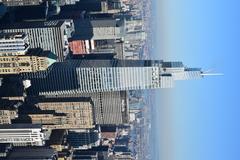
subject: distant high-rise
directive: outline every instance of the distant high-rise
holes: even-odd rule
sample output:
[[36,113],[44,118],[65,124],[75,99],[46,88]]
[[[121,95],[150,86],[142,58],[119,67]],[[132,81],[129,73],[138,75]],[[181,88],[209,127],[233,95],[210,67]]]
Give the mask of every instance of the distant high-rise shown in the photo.
[[2,3],[7,6],[25,6],[34,5],[38,5],[43,2],[42,1],[42,0],[2,0]]
[[32,87],[28,90],[29,94],[36,95],[68,95],[80,93],[87,93],[102,92],[115,91],[134,90],[145,89],[164,88],[168,88],[173,87],[174,80],[185,80],[197,78],[202,78],[202,73],[201,69],[194,69],[185,67],[181,62],[166,62],[154,60],[120,60],[116,59],[104,60],[86,60],[70,60],[63,62],[56,63],[46,71],[34,74],[28,74],[25,78],[31,79]]
[[39,47],[45,50],[49,50],[51,51],[58,56],[58,60],[60,61],[64,60],[64,58],[68,53],[68,43],[67,39],[69,35],[71,35],[69,32],[73,31],[69,28],[73,27],[71,22],[68,22],[61,20],[58,21],[42,21],[26,22],[10,24],[1,24],[0,26],[0,30],[6,32],[23,32],[27,34],[29,39],[30,44],[30,48],[39,48]]
[[82,95],[86,96],[90,96],[92,99],[94,104],[94,108],[95,118],[96,124],[103,125],[118,125],[125,124],[129,122],[129,116],[128,112],[129,110],[127,92],[125,91],[117,91],[113,92],[105,92],[82,94]]

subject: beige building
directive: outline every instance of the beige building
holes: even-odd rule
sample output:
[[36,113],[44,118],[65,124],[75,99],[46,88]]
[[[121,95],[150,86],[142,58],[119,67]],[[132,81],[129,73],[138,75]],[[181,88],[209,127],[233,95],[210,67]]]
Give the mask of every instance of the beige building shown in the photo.
[[0,124],[11,124],[11,120],[17,118],[17,114],[18,115],[16,110],[7,110],[3,109],[5,110],[0,110]]
[[31,117],[33,123],[40,123],[42,124],[44,128],[51,129],[87,129],[95,127],[94,122],[93,108],[93,104],[90,98],[44,98],[39,101],[36,105],[37,107],[43,111],[55,111],[55,113],[51,114],[32,114],[28,116]]
[[41,71],[45,70],[56,61],[54,56],[50,55],[52,54],[54,54],[49,51],[42,51],[44,50],[37,48],[39,49],[33,49],[29,50],[27,54],[22,56],[0,56],[0,74],[16,74],[30,72],[34,72]]
[[38,48],[33,49],[29,49],[29,40],[27,34],[20,32],[15,32],[11,33],[0,33],[0,74],[16,74],[30,72],[35,72],[45,70],[51,65],[55,62],[57,57],[51,52],[49,51],[43,51],[42,49]]
[[42,124],[57,125],[62,125],[66,124],[67,121],[65,120],[67,119],[66,115],[62,115],[58,116],[53,114],[44,114],[38,113],[40,114],[28,114],[28,115],[31,119],[33,124]]

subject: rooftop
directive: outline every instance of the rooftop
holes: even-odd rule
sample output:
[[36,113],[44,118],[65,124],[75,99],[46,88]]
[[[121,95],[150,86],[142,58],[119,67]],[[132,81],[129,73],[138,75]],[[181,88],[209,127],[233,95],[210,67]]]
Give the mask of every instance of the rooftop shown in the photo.
[[10,33],[0,33],[0,41],[2,39],[6,40],[5,39],[9,40],[10,39],[22,39],[26,37],[27,35],[25,33],[21,32],[12,32]]
[[56,130],[52,130],[52,131],[49,141],[46,143],[49,145],[61,145],[63,142],[64,136],[66,132],[66,130],[62,129],[58,129]]
[[36,128],[37,129],[41,128],[41,125],[39,124],[30,124],[24,123],[26,124],[2,124],[0,125],[0,129],[27,129],[31,128],[32,129]]
[[50,102],[48,103],[55,102],[92,102],[92,101],[90,97],[70,97],[68,98],[39,98],[38,101],[40,103],[46,103]]
[[47,57],[51,59],[55,59],[56,61],[57,57],[54,53],[53,53],[50,51],[44,51],[43,49],[39,48],[31,48],[30,50],[29,48],[27,55],[43,57]]
[[30,159],[34,160],[51,159],[56,155],[56,151],[55,153],[54,149],[46,147],[15,147],[17,148],[13,148],[13,149],[9,154],[8,159],[11,160],[15,159],[17,160]]
[[61,27],[63,24],[64,26],[65,21],[63,20],[58,20],[54,21],[42,21],[26,22],[17,23],[9,24],[2,24],[0,25],[0,29],[20,29],[37,28],[44,28]]
[[15,101],[17,100],[12,101],[4,99],[0,99],[0,110],[15,110],[23,103],[20,101]]

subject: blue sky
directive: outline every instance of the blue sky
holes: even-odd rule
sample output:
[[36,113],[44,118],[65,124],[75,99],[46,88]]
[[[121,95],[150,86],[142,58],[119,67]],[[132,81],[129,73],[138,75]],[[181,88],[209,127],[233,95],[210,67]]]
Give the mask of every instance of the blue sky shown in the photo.
[[174,89],[156,90],[156,103],[154,107],[154,112],[152,116],[154,121],[152,126],[154,134],[153,155],[156,160],[240,160],[240,153],[239,149],[240,145],[240,100],[240,83],[239,69],[240,49],[240,1],[234,0],[154,0],[153,14],[154,34],[154,50],[151,56],[156,59],[173,60],[179,60],[189,67],[201,67],[205,70],[213,70],[213,72],[222,72],[225,76],[211,77],[206,77],[200,80],[177,82]]

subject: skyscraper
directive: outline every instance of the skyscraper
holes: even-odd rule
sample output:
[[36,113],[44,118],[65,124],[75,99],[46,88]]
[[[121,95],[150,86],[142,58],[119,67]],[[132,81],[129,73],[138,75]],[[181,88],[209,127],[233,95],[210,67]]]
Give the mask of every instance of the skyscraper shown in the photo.
[[67,39],[70,34],[69,32],[73,31],[69,28],[73,27],[71,22],[67,23],[66,21],[60,20],[58,21],[42,21],[26,22],[10,24],[1,24],[0,26],[0,30],[6,32],[23,32],[27,34],[29,39],[30,44],[30,48],[41,48],[45,50],[49,50],[51,51],[58,56],[58,60],[60,61],[64,60],[64,58],[68,53],[68,43]]
[[104,60],[85,59],[81,60],[70,60],[53,64],[48,70],[38,73],[25,75],[26,78],[31,80],[33,86],[28,90],[29,94],[36,95],[61,95],[83,93],[105,92],[112,91],[135,90],[143,89],[166,88],[173,87],[174,80],[184,80],[203,77],[201,69],[194,69],[185,67],[181,62],[166,62],[154,60],[124,60],[112,59]]
[[[116,91],[112,92],[106,92],[90,93],[74,94],[58,95],[57,97],[61,99],[60,97],[91,97],[92,101],[94,105],[93,109],[94,111],[94,115],[95,123],[102,126],[111,125],[120,125],[127,124],[129,121],[129,116],[128,111],[129,113],[128,96],[128,92],[126,91]],[[54,96],[48,96],[51,97],[56,97]]]
[[87,20],[78,20],[74,21],[75,28],[76,28],[75,32],[76,36],[80,39],[87,40],[91,39],[94,40],[102,40],[121,39],[123,36],[123,29],[124,31],[123,24],[123,20],[109,19],[101,19],[91,20],[85,19]]
[[29,43],[27,34],[21,32],[17,32],[15,33],[0,33],[0,74],[17,74],[27,72],[36,72],[42,70],[46,70],[50,65],[56,61],[56,57],[52,52],[48,51],[43,51],[43,50],[39,48],[33,49],[29,49]]
[[43,114],[43,116],[40,115],[42,114],[29,114],[34,124],[35,123],[40,123],[44,125],[42,126],[48,129],[68,129],[91,128],[95,127],[94,123],[94,119],[93,106],[91,98],[46,98],[48,99],[43,98],[45,99],[40,99],[37,104],[37,107],[43,111],[54,111],[58,114],[66,114],[61,118],[57,118],[57,116],[55,116],[58,120],[63,119],[59,122],[60,121],[49,121],[49,119],[53,118],[51,117],[52,115],[48,116],[48,117]]
[[0,33],[0,56],[12,56],[21,55],[25,55],[25,54],[29,48],[29,42],[27,34],[26,34],[22,32],[18,32],[14,33]]

